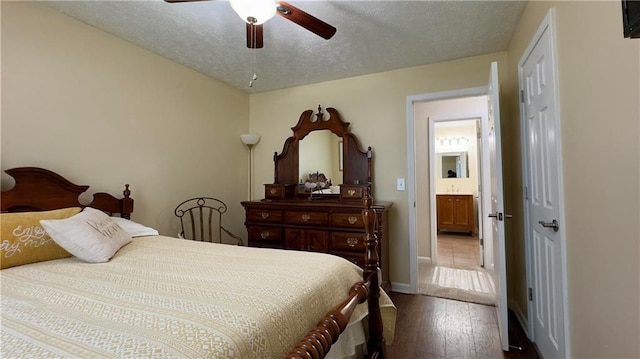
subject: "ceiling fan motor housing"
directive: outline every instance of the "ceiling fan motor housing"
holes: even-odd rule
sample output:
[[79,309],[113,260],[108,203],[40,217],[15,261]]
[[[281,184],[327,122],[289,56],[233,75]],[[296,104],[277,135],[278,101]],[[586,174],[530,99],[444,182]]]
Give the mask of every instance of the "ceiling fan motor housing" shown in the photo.
[[250,24],[257,25],[262,24],[273,17],[276,12],[276,4],[274,0],[230,0],[230,4],[233,9],[239,16],[243,20]]
[[[263,37],[262,24],[277,14],[327,40],[331,38],[336,32],[336,28],[296,7],[284,1],[266,0],[229,0],[231,7],[247,25],[247,48],[263,48]],[[170,3],[200,1],[202,0],[163,0]]]

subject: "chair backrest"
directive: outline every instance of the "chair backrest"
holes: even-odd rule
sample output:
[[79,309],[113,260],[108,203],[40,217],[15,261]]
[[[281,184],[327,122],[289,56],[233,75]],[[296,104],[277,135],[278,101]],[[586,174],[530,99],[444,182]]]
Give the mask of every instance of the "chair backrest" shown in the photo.
[[195,197],[182,202],[175,209],[174,214],[179,218],[181,231],[179,235],[183,238],[192,240],[219,243],[229,243],[223,240],[223,233],[229,236],[234,244],[243,244],[242,239],[225,229],[222,224],[222,215],[227,212],[227,207],[225,203],[218,199],[210,197]]

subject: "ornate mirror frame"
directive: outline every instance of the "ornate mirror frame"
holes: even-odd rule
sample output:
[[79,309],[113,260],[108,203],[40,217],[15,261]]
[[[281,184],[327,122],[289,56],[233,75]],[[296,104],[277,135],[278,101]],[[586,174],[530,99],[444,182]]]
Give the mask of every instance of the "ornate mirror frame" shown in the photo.
[[330,117],[325,121],[321,106],[318,106],[318,112],[314,115],[312,110],[306,110],[300,116],[296,125],[291,128],[294,135],[286,139],[281,153],[274,152],[274,183],[265,185],[265,199],[281,199],[295,197],[299,194],[297,188],[299,181],[299,142],[311,132],[321,130],[329,130],[343,140],[343,182],[340,186],[340,199],[360,199],[366,193],[365,189],[370,189],[372,182],[371,171],[372,150],[369,146],[366,151],[362,151],[358,139],[349,129],[350,123],[343,121],[337,110],[331,107],[325,108]]

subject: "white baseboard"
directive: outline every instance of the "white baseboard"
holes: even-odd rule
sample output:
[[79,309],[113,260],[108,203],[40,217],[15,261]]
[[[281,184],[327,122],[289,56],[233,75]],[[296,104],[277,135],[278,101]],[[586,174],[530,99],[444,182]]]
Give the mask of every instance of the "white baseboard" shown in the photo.
[[[391,291],[406,294],[417,294],[411,291],[411,285],[407,283],[397,283],[391,282]],[[419,256],[417,257],[419,265],[420,264],[431,264],[432,262],[432,258],[430,257],[423,257]]]
[[415,294],[411,292],[411,288],[410,284],[402,283],[397,283],[391,282],[391,291],[406,294]]

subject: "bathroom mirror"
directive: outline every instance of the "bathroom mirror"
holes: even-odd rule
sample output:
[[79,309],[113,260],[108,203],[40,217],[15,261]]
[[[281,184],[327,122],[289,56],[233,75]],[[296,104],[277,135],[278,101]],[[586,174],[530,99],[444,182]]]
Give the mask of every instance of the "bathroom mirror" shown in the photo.
[[441,174],[441,178],[469,178],[469,172],[467,156],[467,152],[449,152],[447,153],[439,153],[437,156],[438,164],[441,169],[437,172]]

